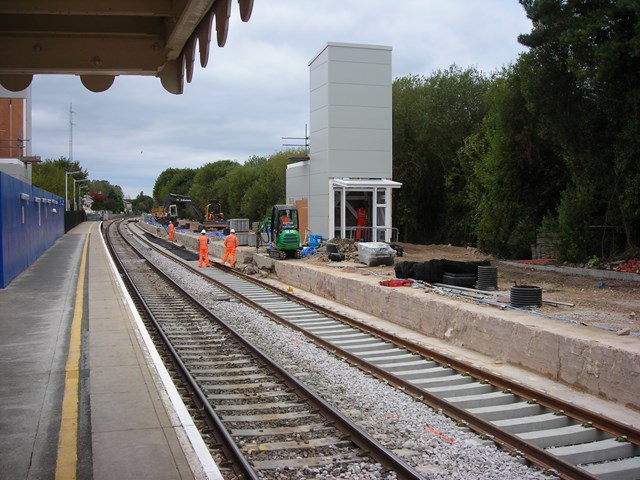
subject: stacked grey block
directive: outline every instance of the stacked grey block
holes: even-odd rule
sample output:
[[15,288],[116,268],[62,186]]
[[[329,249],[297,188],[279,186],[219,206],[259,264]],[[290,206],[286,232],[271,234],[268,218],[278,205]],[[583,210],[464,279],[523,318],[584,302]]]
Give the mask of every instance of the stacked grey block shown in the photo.
[[245,246],[249,244],[248,242],[250,221],[249,219],[229,219],[229,228],[235,230],[235,233],[238,238],[240,246]]

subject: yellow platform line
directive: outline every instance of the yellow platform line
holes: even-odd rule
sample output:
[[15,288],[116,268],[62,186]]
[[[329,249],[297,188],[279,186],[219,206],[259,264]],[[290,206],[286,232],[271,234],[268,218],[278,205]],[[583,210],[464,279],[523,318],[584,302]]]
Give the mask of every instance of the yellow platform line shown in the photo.
[[73,318],[71,327],[68,356],[65,368],[65,380],[60,431],[59,436],[55,476],[56,480],[75,480],[77,475],[77,466],[78,410],[79,374],[81,351],[81,331],[83,314],[85,273],[88,245],[92,226],[89,230],[84,244],[76,290]]

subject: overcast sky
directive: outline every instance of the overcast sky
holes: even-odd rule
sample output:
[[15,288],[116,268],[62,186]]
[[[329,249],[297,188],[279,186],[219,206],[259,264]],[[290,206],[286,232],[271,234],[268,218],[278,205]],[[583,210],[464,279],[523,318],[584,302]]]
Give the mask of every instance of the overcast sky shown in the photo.
[[[164,90],[158,78],[119,76],[107,92],[93,93],[85,89],[77,76],[35,76],[32,85],[32,153],[45,159],[72,158],[88,171],[91,180],[105,180],[122,187],[125,196],[136,197],[141,191],[150,196],[156,179],[165,168],[196,168],[208,163],[226,159],[243,162],[253,155],[266,156],[284,149],[283,143],[296,143],[281,137],[303,137],[309,118],[309,62],[327,42],[357,43],[392,46],[392,78],[412,74],[425,76],[455,64],[462,68],[473,67],[488,74],[515,61],[524,48],[517,41],[518,34],[530,32],[531,24],[517,0],[304,0],[255,0],[252,18],[246,23],[240,22],[237,2],[233,2],[229,33],[225,47],[221,49],[213,41],[207,68],[201,69],[197,56],[192,83],[185,83],[183,95],[173,95]],[[70,104],[73,108],[73,125],[70,129]]]

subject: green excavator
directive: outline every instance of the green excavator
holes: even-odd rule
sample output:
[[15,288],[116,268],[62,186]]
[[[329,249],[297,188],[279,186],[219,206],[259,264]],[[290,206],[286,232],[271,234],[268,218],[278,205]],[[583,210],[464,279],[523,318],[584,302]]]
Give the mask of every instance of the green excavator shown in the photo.
[[278,259],[295,258],[302,258],[302,249],[299,228],[298,209],[292,205],[277,204],[272,207],[271,215],[265,215],[259,227],[256,237],[256,250],[262,245],[267,245],[267,250],[270,257]]

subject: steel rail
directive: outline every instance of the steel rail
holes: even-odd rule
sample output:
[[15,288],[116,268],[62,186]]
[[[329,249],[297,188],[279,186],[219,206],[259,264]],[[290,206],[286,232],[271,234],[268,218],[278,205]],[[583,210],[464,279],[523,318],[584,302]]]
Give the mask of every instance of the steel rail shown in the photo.
[[[534,401],[539,405],[557,411],[562,411],[565,415],[574,419],[581,423],[590,422],[593,427],[617,437],[624,437],[631,443],[640,445],[640,430],[618,421],[576,405],[570,404],[556,397],[524,385],[517,383],[476,366],[468,364],[429,348],[404,339],[371,325],[364,324],[347,316],[329,309],[298,296],[285,290],[274,287],[255,278],[248,276],[222,265],[215,265],[219,268],[239,276],[246,280],[280,295],[292,301],[319,312],[327,316],[401,347],[409,351],[434,360],[473,377],[481,381],[485,381],[503,390],[508,390],[515,395]],[[303,333],[307,333],[315,339],[315,335],[298,326],[287,321],[267,310],[251,300],[247,299],[254,306],[275,320],[283,322],[289,326]],[[230,293],[240,295],[235,291],[209,277],[204,276]],[[327,343],[332,351],[338,348],[334,345]]]
[[[394,386],[402,390],[431,407],[439,409],[445,414],[475,431],[490,438],[493,442],[500,445],[509,450],[521,453],[523,457],[545,469],[556,472],[563,478],[575,480],[597,480],[597,478],[578,466],[561,459],[511,433],[497,427],[490,422],[482,419],[461,408],[414,385],[357,356],[335,345],[288,321],[234,290],[216,281],[217,286],[224,289],[278,323],[284,324],[302,333],[308,338],[328,351],[347,360],[351,363]],[[385,338],[398,345],[396,337],[385,333]],[[438,354],[445,364],[452,366],[451,360]],[[469,366],[455,362],[466,367],[461,371],[469,371]],[[358,324],[359,329],[367,331],[362,325]],[[349,324],[353,326],[357,323],[350,320]]]
[[[290,387],[297,392],[319,410],[340,430],[347,434],[354,443],[368,453],[372,458],[391,469],[397,474],[399,479],[414,480],[421,480],[425,477],[380,443],[373,437],[350,420],[313,390],[300,381],[279,365],[222,319],[218,318],[196,299],[154,265],[147,261],[148,265],[160,276],[177,289],[192,302],[209,315],[215,318],[217,323],[261,361]],[[204,399],[205,409],[211,407],[194,380],[189,373],[190,382],[199,393],[199,397]],[[163,340],[168,343],[173,355],[178,356],[163,333]],[[143,258],[144,258],[131,244],[123,234],[122,238]],[[186,268],[201,275],[198,271],[187,265],[181,264]],[[221,419],[211,410],[217,421],[222,425]],[[186,366],[178,359],[179,365],[186,370]],[[161,329],[154,320],[157,328]]]
[[[148,318],[152,322],[157,333],[162,339],[165,348],[170,352],[172,361],[189,387],[192,393],[197,399],[209,423],[212,427],[224,453],[232,461],[238,472],[248,479],[256,480],[260,478],[244,456],[234,440],[228,432],[220,418],[211,406],[205,395],[185,365],[165,334],[156,318],[124,266],[123,262],[111,242],[111,236],[108,225],[105,230],[106,234],[107,246],[128,289],[134,296]],[[133,250],[140,258],[145,259],[134,247]],[[121,234],[122,239],[131,246],[125,236]],[[157,270],[146,258],[145,260],[153,269]],[[117,225],[120,234],[120,220]],[[195,302],[202,308],[200,304]]]
[[[347,360],[351,363],[433,407],[440,409],[443,413],[507,449],[519,453],[526,459],[545,469],[556,472],[563,478],[579,480],[593,480],[597,478],[578,466],[559,458],[511,433],[497,427],[491,422],[484,420],[453,404],[418,387],[347,351],[295,324],[286,320],[228,286],[193,269],[192,270],[215,284],[220,288],[237,297],[273,320],[285,325],[301,333],[328,351]],[[222,265],[215,266],[314,310],[418,354],[431,359],[457,370],[528,400],[535,401],[538,405],[558,411],[582,423],[591,422],[592,426],[617,436],[626,436],[631,443],[637,443],[640,432],[624,424],[563,401],[543,393],[500,377],[432,350],[401,339],[370,325],[364,325],[350,318],[296,296],[284,290],[278,289]]]
[[[591,422],[594,427],[616,436],[624,436],[630,442],[640,446],[640,430],[600,414],[588,410],[579,406],[570,404],[562,400],[540,391],[512,381],[470,364],[468,364],[429,348],[395,336],[376,327],[360,323],[344,315],[308,301],[284,290],[280,290],[251,277],[245,276],[247,280],[265,287],[309,308],[312,308],[325,315],[371,334],[420,355],[434,360],[473,377],[487,382],[497,387],[529,400],[535,400],[538,405],[557,411],[562,411],[567,416],[581,422]],[[293,324],[292,327],[305,331]]]
[[[376,327],[362,324],[339,313],[317,305],[295,296],[285,290],[276,290],[281,294],[321,313],[343,322],[420,355],[434,360],[480,380],[485,381],[503,390],[508,390],[513,394],[529,400],[534,400],[539,405],[557,411],[562,411],[565,415],[582,423],[591,422],[593,427],[611,434],[615,436],[626,437],[629,442],[640,445],[640,430],[600,414],[588,410],[579,406],[570,404],[558,398],[527,386],[512,381],[470,364],[468,364],[429,348],[395,336]],[[246,278],[251,281],[256,281],[256,279]],[[268,284],[266,288],[272,288]]]

